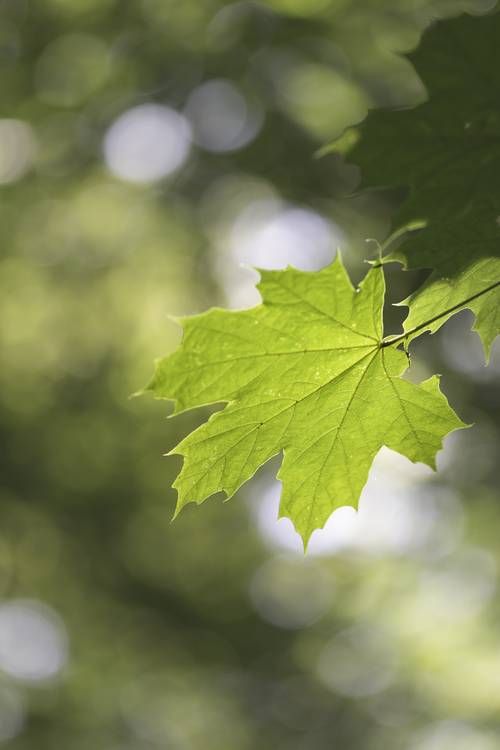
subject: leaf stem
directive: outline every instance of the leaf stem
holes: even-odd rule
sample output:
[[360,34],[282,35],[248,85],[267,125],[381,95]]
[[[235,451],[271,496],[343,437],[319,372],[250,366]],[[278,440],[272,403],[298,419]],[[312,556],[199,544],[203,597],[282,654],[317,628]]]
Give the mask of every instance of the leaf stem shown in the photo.
[[430,325],[434,322],[458,310],[474,300],[500,286],[500,280],[499,280],[477,293],[420,324],[409,330],[391,339],[385,339],[380,343],[380,348],[383,348],[397,344],[407,339],[414,334]]

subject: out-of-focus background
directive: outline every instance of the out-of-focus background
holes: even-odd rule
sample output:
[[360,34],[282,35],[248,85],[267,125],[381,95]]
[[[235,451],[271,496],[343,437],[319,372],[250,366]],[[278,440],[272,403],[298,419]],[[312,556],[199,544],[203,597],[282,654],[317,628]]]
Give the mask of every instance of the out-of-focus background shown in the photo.
[[[212,499],[199,508],[188,507],[171,526],[178,459],[161,456],[204,417],[200,412],[167,420],[167,404],[128,396],[148,382],[154,358],[176,348],[180,333],[168,316],[198,312],[214,304],[238,308],[256,303],[255,273],[241,266],[320,268],[340,246],[354,280],[364,274],[364,260],[386,236],[397,191],[352,197],[359,173],[333,153],[318,159],[317,151],[376,106],[407,106],[423,99],[424,91],[409,63],[394,53],[414,47],[432,18],[489,10],[493,2],[478,0],[274,0],[230,3],[214,0],[0,0],[0,405],[3,437],[0,512],[0,745],[18,750],[330,750],[495,750],[500,747],[500,510],[498,486],[500,348],[487,369],[467,312],[415,347],[413,377],[441,371],[443,388],[462,417],[476,426],[447,438],[436,474],[385,449],[376,460],[358,512],[342,507],[313,538],[307,558],[289,521],[277,519],[276,464],[265,469],[228,504]],[[389,268],[392,300],[401,299],[422,276]],[[399,330],[401,309],[387,313],[388,330]]]

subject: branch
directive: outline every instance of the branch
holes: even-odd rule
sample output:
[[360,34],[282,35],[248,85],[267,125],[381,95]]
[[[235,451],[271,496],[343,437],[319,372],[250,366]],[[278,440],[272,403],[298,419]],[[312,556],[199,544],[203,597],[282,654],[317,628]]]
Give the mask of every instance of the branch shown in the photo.
[[406,332],[391,339],[385,339],[380,343],[380,348],[383,348],[397,344],[407,339],[415,333],[426,328],[434,322],[464,307],[474,300],[491,291],[500,285],[500,281],[497,281],[488,287],[475,294],[461,302],[442,312]]

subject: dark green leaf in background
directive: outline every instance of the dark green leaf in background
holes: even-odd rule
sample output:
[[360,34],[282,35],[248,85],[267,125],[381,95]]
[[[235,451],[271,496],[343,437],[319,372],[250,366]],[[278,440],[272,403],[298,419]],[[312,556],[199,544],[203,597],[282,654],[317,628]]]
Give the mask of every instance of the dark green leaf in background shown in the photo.
[[[487,353],[500,327],[500,153],[500,15],[477,18],[466,16],[437,24],[425,34],[421,45],[410,57],[428,91],[428,100],[417,108],[400,111],[373,111],[359,129],[359,137],[348,158],[360,166],[364,186],[406,186],[409,192],[394,220],[396,229],[420,220],[426,227],[413,233],[386,260],[399,260],[408,268],[424,267],[435,269],[425,284],[407,300],[411,310],[404,324],[406,332],[422,326],[423,330],[435,331],[460,307],[469,307],[476,315],[475,328],[481,336]],[[433,321],[433,317],[447,310],[453,311]]]

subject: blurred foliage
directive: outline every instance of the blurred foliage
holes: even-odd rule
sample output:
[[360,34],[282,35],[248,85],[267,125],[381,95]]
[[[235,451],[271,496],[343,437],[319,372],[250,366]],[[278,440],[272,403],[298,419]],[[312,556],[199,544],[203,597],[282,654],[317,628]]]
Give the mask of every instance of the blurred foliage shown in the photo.
[[[0,542],[0,741],[14,749],[128,750],[232,748],[397,750],[492,750],[500,747],[499,725],[498,472],[499,427],[498,348],[486,370],[464,315],[415,347],[416,376],[440,369],[449,401],[476,427],[447,444],[437,477],[381,454],[358,518],[340,516],[306,560],[296,550],[294,535],[276,517],[272,472],[255,479],[246,502],[208,503],[202,514],[188,510],[171,526],[174,497],[168,487],[179,465],[162,457],[195,423],[190,414],[165,422],[162,405],[128,397],[149,378],[153,356],[175,347],[179,333],[166,315],[201,311],[211,304],[241,304],[251,287],[251,273],[239,270],[240,261],[288,262],[287,247],[299,236],[305,268],[325,263],[339,241],[352,272],[360,277],[367,236],[384,240],[393,199],[372,195],[349,198],[358,176],[335,155],[313,158],[323,143],[363,117],[370,106],[411,104],[424,94],[413,70],[394,52],[414,46],[432,17],[487,9],[492,3],[426,0],[275,0],[264,3],[185,0],[0,0],[0,237],[1,416],[3,437]],[[149,104],[159,105],[149,136],[133,131],[132,145],[115,130],[123,114]],[[222,100],[228,115],[207,132],[202,84],[220,79],[231,84]],[[156,129],[184,140],[186,153],[174,169],[167,164],[173,157]],[[389,268],[395,300],[406,295],[416,276]],[[191,127],[197,144],[188,143],[171,112],[194,112]],[[229,128],[243,100],[247,131]],[[235,140],[205,147],[226,125]],[[388,324],[397,330],[402,311],[388,311]],[[138,179],[145,166],[164,179]]]

